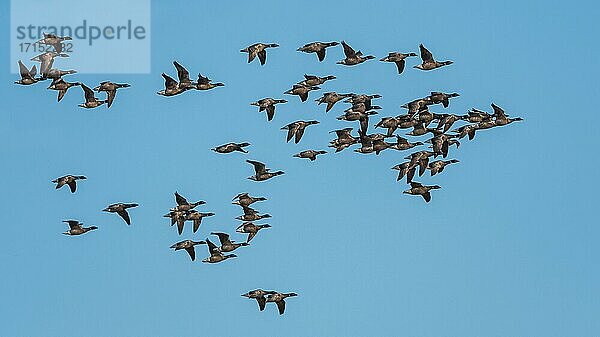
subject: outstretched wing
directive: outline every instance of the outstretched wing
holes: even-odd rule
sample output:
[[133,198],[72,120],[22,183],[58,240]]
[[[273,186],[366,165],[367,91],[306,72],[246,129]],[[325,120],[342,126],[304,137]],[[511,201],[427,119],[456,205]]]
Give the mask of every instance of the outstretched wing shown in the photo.
[[421,44],[419,45],[420,51],[420,55],[423,62],[433,62],[434,60],[432,55],[431,52],[424,47],[423,44]]
[[189,203],[186,198],[185,198],[182,196],[177,192],[175,192],[175,196],[176,202],[178,205],[188,205]]
[[213,232],[210,234],[217,235],[219,238],[219,240],[221,244],[222,245],[231,243],[229,239],[229,235],[225,233],[219,232]]
[[116,90],[111,90],[107,91],[107,93],[108,97],[107,98],[108,102],[107,105],[110,109],[110,107],[112,104],[116,95]]
[[178,83],[173,78],[169,76],[164,73],[162,73],[162,76],[165,80],[165,88],[168,90],[173,90],[177,88]]
[[127,225],[130,225],[130,218],[128,212],[125,210],[121,210],[123,211],[118,211],[117,214],[121,217],[122,217],[124,221],[125,221]]
[[182,66],[176,61],[173,62],[173,63],[177,70],[179,82],[182,83],[190,83],[191,81],[189,76],[189,72]]
[[71,192],[71,193],[75,193],[76,189],[76,181],[74,180],[67,183],[69,185]]
[[30,77],[29,70],[22,62],[22,61],[19,60],[18,62],[19,66],[20,75],[23,79],[24,78]]
[[299,126],[301,127],[297,127],[295,134],[295,143],[299,143],[303,135],[305,130],[305,126]]
[[343,47],[344,53],[347,58],[354,57],[356,53],[353,48],[351,48],[347,43],[346,45],[345,41],[342,41],[342,45]]
[[323,61],[326,55],[326,51],[324,47],[323,49],[318,50],[316,53],[318,57],[318,59],[321,63]]
[[198,74],[198,81],[197,79],[198,84],[208,84],[210,83],[210,79],[207,77],[203,76],[200,74]]
[[265,164],[262,163],[257,161],[251,160],[246,160],[246,161],[254,166],[254,171],[255,169],[256,174],[260,174],[265,172],[266,171],[266,167]]
[[264,65],[266,63],[266,59],[267,53],[266,55],[266,50],[263,50],[257,53],[259,60],[261,64],[262,65]]
[[96,100],[95,99],[94,92],[88,87],[84,84],[82,82],[81,86],[84,91],[86,101],[88,102]]
[[195,261],[195,250],[194,246],[186,248],[185,249],[189,255],[192,261]]
[[493,103],[491,105],[492,109],[493,107],[494,114],[496,117],[497,118],[504,119],[508,118],[507,117],[503,109]]
[[275,111],[275,107],[274,105],[270,105],[265,108],[267,113],[268,121],[271,121],[274,117]]
[[266,304],[266,300],[264,296],[261,296],[256,298],[257,301],[259,306],[259,310],[262,311],[265,309]]
[[276,302],[279,312],[280,316],[281,315],[284,313],[285,309],[285,302],[283,299],[281,300],[277,302]]
[[398,74],[402,74],[403,71],[405,67],[405,61],[403,60],[402,60],[395,62],[396,65],[398,70]]

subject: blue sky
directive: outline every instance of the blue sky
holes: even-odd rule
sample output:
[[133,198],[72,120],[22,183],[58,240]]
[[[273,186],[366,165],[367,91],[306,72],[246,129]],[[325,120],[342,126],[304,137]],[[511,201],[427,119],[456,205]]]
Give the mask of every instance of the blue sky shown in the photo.
[[[44,84],[30,87],[13,86],[16,76],[9,73],[8,34],[3,34],[0,77],[3,105],[0,121],[0,173],[4,177],[1,219],[4,228],[0,243],[2,273],[1,336],[597,336],[600,332],[600,274],[597,267],[599,229],[594,217],[597,160],[592,156],[598,143],[595,128],[594,100],[598,93],[597,5],[591,2],[428,2],[434,9],[422,12],[423,3],[349,1],[340,4],[320,1],[227,3],[191,1],[176,6],[153,0],[151,75],[72,75],[91,86],[105,80],[131,83],[133,87],[120,91],[111,109],[84,110],[76,106],[84,100],[79,88],[72,88],[60,104]],[[395,181],[394,165],[410,152],[384,152],[379,156],[365,156],[350,151],[322,156],[315,163],[291,157],[307,148],[324,149],[332,136],[327,131],[356,125],[334,119],[345,109],[340,104],[327,114],[313,102],[321,93],[311,93],[308,103],[282,94],[305,73],[339,77],[323,85],[324,91],[380,93],[381,116],[401,114],[400,105],[435,90],[460,93],[447,110],[437,105],[432,111],[462,114],[472,107],[488,110],[492,101],[526,122],[482,132],[450,154],[461,161],[438,176],[419,178],[425,183],[442,185],[428,205],[420,198],[401,194],[407,185]],[[242,191],[269,198],[255,207],[274,216],[267,222],[273,226],[237,252],[239,257],[214,266],[190,261],[185,253],[168,250],[170,245],[184,238],[204,239],[210,231],[234,232],[241,209],[229,203],[234,195]],[[357,49],[381,58],[391,51],[416,51],[423,42],[437,58],[454,60],[453,65],[427,73],[410,68],[398,77],[394,66],[374,60],[350,69],[334,63],[342,58],[341,47],[329,49],[325,62],[294,50],[306,42],[344,39]],[[194,92],[168,99],[154,94],[163,86],[161,71],[174,75],[173,59],[226,85],[209,92]],[[194,236],[189,226],[181,237],[162,215],[174,205],[173,192],[208,201],[200,209],[215,212]],[[263,312],[239,294],[258,288],[297,292],[281,318],[272,304]],[[267,65],[248,64],[240,49],[257,41],[280,43],[281,47],[268,51]],[[281,126],[298,119],[322,121],[307,130],[300,144],[286,144]],[[270,123],[248,103],[267,96],[288,99]],[[287,174],[263,183],[248,181],[253,169],[245,160],[257,159]],[[141,204],[130,212],[133,224],[128,228],[116,215],[100,212],[106,205],[120,201]],[[67,173],[87,175],[75,194],[55,189],[50,180]],[[80,237],[64,237],[62,220],[74,218],[100,229]],[[209,148],[231,141],[249,141],[249,154],[216,155]],[[5,2],[0,12],[3,28],[8,32],[10,8]],[[197,247],[197,256],[206,256],[206,246]]]

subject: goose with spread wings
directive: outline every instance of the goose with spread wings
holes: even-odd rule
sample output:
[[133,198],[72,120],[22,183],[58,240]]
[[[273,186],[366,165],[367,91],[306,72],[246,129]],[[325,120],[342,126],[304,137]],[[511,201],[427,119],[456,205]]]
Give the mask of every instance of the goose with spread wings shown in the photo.
[[255,173],[256,174],[248,178],[248,179],[256,181],[264,181],[272,178],[276,176],[284,174],[284,172],[282,171],[270,172],[270,168],[266,168],[265,164],[257,161],[251,160],[246,160],[246,161],[254,166]]

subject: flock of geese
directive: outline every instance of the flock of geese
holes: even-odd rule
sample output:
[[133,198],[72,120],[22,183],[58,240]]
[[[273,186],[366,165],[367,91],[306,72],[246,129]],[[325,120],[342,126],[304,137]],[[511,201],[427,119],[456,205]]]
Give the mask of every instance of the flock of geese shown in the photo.
[[[442,173],[446,166],[460,162],[455,159],[446,160],[453,145],[458,148],[463,137],[473,140],[477,131],[504,126],[523,119],[509,117],[502,108],[492,103],[492,113],[473,108],[464,115],[430,112],[430,106],[440,105],[447,109],[451,100],[460,95],[456,93],[432,92],[427,96],[410,101],[401,107],[407,110],[401,115],[381,118],[373,127],[385,129],[385,133],[369,133],[370,117],[378,114],[381,107],[372,103],[382,95],[326,92],[316,100],[318,105],[326,104],[325,112],[330,112],[338,102],[348,103],[349,107],[336,119],[348,122],[358,122],[358,128],[347,127],[332,131],[338,137],[330,141],[329,146],[337,153],[357,144],[356,153],[378,155],[384,150],[406,151],[419,146],[428,146],[405,157],[405,161],[391,168],[398,171],[398,182],[406,176],[406,182],[410,187],[404,194],[421,196],[428,203],[431,199],[431,191],[442,187],[435,185],[425,185],[413,180],[418,172],[419,177],[429,170],[431,176]],[[53,68],[55,57],[69,57],[62,50],[62,42],[71,38],[44,33],[44,38],[38,42],[55,47],[53,51],[49,51],[30,59],[41,64],[38,78],[36,64],[29,69],[19,60],[20,79],[16,84],[29,85],[52,79],[49,89],[58,91],[59,103],[70,87],[79,86],[83,89],[85,100],[79,107],[96,108],[106,103],[109,108],[113,103],[118,89],[126,88],[131,85],[104,81],[93,89],[80,82],[68,82],[62,78],[77,71]],[[231,240],[229,234],[222,232],[210,232],[219,239],[219,246],[208,238],[199,241],[185,240],[176,243],[169,247],[176,251],[185,250],[193,262],[196,258],[195,246],[206,244],[209,256],[203,259],[203,263],[218,263],[238,256],[230,253],[241,247],[246,247],[261,229],[271,228],[270,224],[257,224],[253,222],[272,217],[268,214],[261,214],[250,205],[267,199],[240,192],[231,202],[242,207],[243,214],[236,218],[243,222],[234,230],[240,234],[248,234],[244,243]],[[225,85],[200,74],[195,82],[190,79],[189,71],[175,60],[173,64],[177,72],[177,80],[163,72],[164,88],[156,93],[162,96],[175,96],[191,90],[210,90]],[[185,222],[193,222],[193,234],[199,230],[202,220],[216,214],[211,212],[200,212],[195,208],[207,202],[200,200],[192,203],[175,191],[175,205],[164,217],[170,218],[171,226],[176,224],[179,236],[183,233]],[[311,91],[321,90],[320,86],[337,77],[332,75],[326,76],[304,75],[303,79],[283,94],[298,96],[301,102],[307,101]],[[257,301],[261,312],[269,302],[276,303],[280,314],[284,313],[286,299],[298,294],[256,289],[241,295]],[[286,131],[286,142],[300,143],[308,126],[320,123],[315,120],[298,120],[281,127]],[[262,66],[266,63],[267,49],[279,47],[276,43],[257,43],[240,50],[248,55],[248,64],[257,58]],[[420,70],[428,71],[450,65],[453,61],[436,61],[431,52],[421,44],[419,48],[422,62],[412,67]],[[280,170],[270,170],[264,163],[254,160],[245,160],[254,168],[254,174],[247,179],[260,182],[285,174]],[[345,58],[336,63],[347,66],[354,66],[375,58],[354,49],[341,41]],[[267,114],[267,121],[272,121],[275,116],[276,105],[288,103],[285,99],[268,97],[249,103]],[[296,51],[316,54],[319,62],[325,61],[326,49],[341,44],[337,42],[313,42],[300,47]],[[414,53],[391,52],[379,61],[395,63],[398,74],[402,74],[408,59],[418,55]],[[131,220],[128,210],[140,206],[135,203],[115,203],[106,207],[103,211],[118,214],[128,226]],[[212,151],[221,154],[240,152],[246,154],[250,142],[237,143],[233,142],[214,147]],[[87,178],[81,175],[66,175],[52,181],[58,189],[67,185],[74,194],[77,189],[77,182]],[[86,227],[78,220],[65,220],[70,229],[62,234],[80,235],[99,228],[95,226]],[[326,150],[308,149],[292,156],[313,161],[320,155],[328,154]],[[411,142],[406,137],[430,136],[428,140]],[[97,99],[94,92],[106,92],[106,100]],[[411,129],[404,135],[397,134],[401,129]],[[458,128],[451,130],[456,122],[465,123]]]

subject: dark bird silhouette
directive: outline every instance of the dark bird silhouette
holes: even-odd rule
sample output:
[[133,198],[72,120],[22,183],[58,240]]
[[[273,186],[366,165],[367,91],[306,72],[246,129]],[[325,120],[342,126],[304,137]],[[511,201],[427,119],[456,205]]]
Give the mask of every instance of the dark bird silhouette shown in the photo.
[[287,100],[282,99],[264,98],[262,99],[252,103],[249,104],[251,105],[258,106],[259,108],[259,112],[266,111],[268,119],[268,122],[272,120],[275,114],[275,105],[278,104],[283,103],[287,103]]
[[210,150],[220,153],[224,154],[229,153],[236,151],[244,153],[248,153],[248,151],[244,150],[244,147],[250,146],[251,144],[246,142],[242,143],[235,143],[231,142],[233,143],[229,143],[222,145],[218,146]]
[[244,210],[244,215],[236,217],[237,220],[246,221],[255,221],[260,220],[266,218],[271,218],[271,214],[266,214],[260,215],[257,211],[252,208],[248,206],[242,206],[243,212]]
[[101,84],[93,89],[98,92],[99,92],[103,91],[107,93],[107,107],[110,108],[115,98],[118,89],[130,87],[130,84],[124,83],[123,84],[115,83],[109,81],[105,81],[100,83]]
[[76,180],[83,180],[88,179],[84,176],[67,175],[58,178],[52,181],[52,183],[56,183],[56,189],[59,189],[65,185],[67,185],[70,187],[71,193],[75,193],[77,186]]
[[327,106],[325,111],[328,112],[332,109],[335,104],[336,103],[342,100],[351,96],[353,94],[339,94],[335,92],[328,92],[323,94],[323,96],[317,99],[318,105],[320,105],[323,103],[327,103]]
[[175,209],[173,210],[178,211],[188,211],[192,209],[193,209],[199,205],[203,205],[207,202],[201,200],[192,203],[188,202],[186,198],[182,196],[177,192],[175,192],[175,197],[177,205]]
[[271,48],[279,47],[279,45],[274,43],[257,43],[240,50],[240,52],[248,53],[248,63],[252,62],[257,55],[261,65],[265,65],[267,56],[266,49]]
[[98,107],[108,102],[107,100],[98,100],[95,96],[94,91],[85,85],[86,84],[81,83],[80,85],[84,92],[85,99],[85,103],[79,104],[79,107],[87,108],[89,109]]
[[408,57],[417,56],[417,54],[413,53],[408,53],[406,54],[398,52],[390,52],[387,56],[381,59],[380,60],[380,61],[387,62],[391,62],[396,64],[398,72],[398,74],[402,74],[403,71],[405,67],[405,59]]
[[36,65],[33,65],[31,69],[27,69],[27,67],[19,60],[18,62],[20,75],[20,80],[13,83],[17,84],[24,85],[30,85],[38,82],[40,80],[35,77],[37,73],[37,70]]
[[48,89],[58,91],[58,96],[57,101],[60,102],[63,98],[68,90],[70,88],[74,86],[79,86],[82,84],[79,82],[67,82],[63,79],[62,78],[58,78],[58,79],[53,80]]
[[430,170],[432,176],[436,175],[437,173],[441,173],[447,165],[448,165],[460,162],[459,161],[455,159],[454,159],[446,161],[440,160],[439,160],[429,163],[428,169]]
[[197,90],[203,91],[212,89],[218,87],[224,86],[224,83],[218,82],[212,83],[212,80],[198,73],[198,77],[197,82],[193,83],[194,88]]
[[320,87],[316,86],[307,86],[300,84],[294,84],[292,88],[284,93],[284,94],[295,95],[299,96],[302,102],[305,102],[308,98],[310,90],[311,91],[320,89]]
[[241,233],[248,234],[248,236],[246,242],[250,242],[257,234],[261,229],[269,228],[272,226],[268,224],[256,225],[251,222],[244,222],[243,224],[237,227],[236,231],[237,233]]
[[274,291],[269,291],[260,289],[256,289],[248,292],[244,294],[242,294],[242,296],[247,297],[251,299],[255,299],[258,304],[258,309],[261,311],[265,310],[265,305],[267,304],[267,300],[264,295],[276,294],[275,293]]
[[371,55],[363,56],[363,54],[360,50],[356,51],[343,41],[342,42],[343,50],[345,55],[345,59],[337,62],[337,64],[347,65],[348,66],[357,65],[366,61],[370,59],[374,59],[375,57]]
[[299,143],[305,131],[306,127],[312,125],[319,124],[319,122],[314,120],[309,121],[297,121],[289,124],[281,128],[281,130],[288,130],[287,135],[286,142],[289,142],[293,137],[295,143]]
[[254,166],[255,173],[256,174],[248,178],[248,179],[256,181],[262,181],[267,180],[276,176],[284,174],[284,172],[282,171],[270,172],[270,169],[266,168],[265,164],[262,163],[257,161],[251,160],[246,160],[246,161]]
[[242,207],[251,205],[252,204],[259,201],[263,201],[267,200],[266,198],[262,197],[253,197],[248,194],[248,193],[244,192],[237,195],[232,199],[232,204],[234,204],[242,206]]
[[258,303],[260,312],[264,310],[266,305],[266,300],[265,295],[271,294],[275,294],[275,292],[273,291],[267,291],[260,289],[256,289],[248,292],[249,293],[243,294],[240,296],[246,297],[250,299],[256,299]]
[[314,75],[312,75],[304,74],[304,80],[298,83],[298,84],[309,87],[316,86],[323,84],[327,81],[331,80],[336,79],[336,77],[332,75],[321,77]]
[[305,45],[297,49],[297,51],[308,53],[316,53],[319,61],[321,62],[325,59],[326,53],[326,48],[334,46],[336,46],[340,43],[336,42],[326,42],[328,43],[320,42],[313,42],[311,43],[305,44]]
[[319,155],[326,154],[327,152],[328,151],[318,150],[305,150],[292,156],[294,157],[299,158],[305,158],[310,160],[311,161],[317,160],[316,159],[318,154]]
[[419,49],[420,47],[420,52],[422,63],[413,67],[422,70],[432,70],[444,66],[449,65],[453,63],[453,61],[447,61],[439,62],[434,60],[432,53],[421,44],[420,43]]
[[280,315],[284,314],[285,310],[286,303],[285,300],[286,298],[298,296],[296,293],[283,293],[275,292],[277,293],[270,294],[267,296],[266,301],[267,303],[272,302],[276,303]]
[[86,233],[90,231],[98,229],[98,227],[94,226],[87,227],[83,227],[83,224],[76,220],[66,220],[62,222],[69,224],[69,229],[68,231],[61,233],[63,234],[72,236],[79,235]]
[[223,261],[227,259],[237,257],[237,255],[233,254],[225,255],[220,252],[217,246],[213,243],[207,238],[205,241],[208,246],[208,248],[210,256],[202,260],[203,263],[218,263]]
[[249,244],[247,242],[239,243],[234,242],[236,241],[231,241],[230,238],[229,234],[224,233],[220,232],[211,232],[211,235],[215,235],[218,236],[221,246],[217,248],[219,252],[225,253],[226,252],[231,252],[235,250],[240,247],[248,246]]
[[420,183],[416,182],[410,182],[411,187],[410,189],[403,192],[403,193],[413,195],[421,195],[424,199],[426,202],[430,202],[431,198],[431,196],[430,191],[434,189],[440,189],[441,187],[437,185],[429,186],[425,186]]
[[184,240],[179,242],[178,242],[171,246],[170,248],[174,249],[175,251],[183,249],[188,253],[192,261],[195,261],[195,246],[198,245],[203,244],[207,244],[205,243],[207,242],[203,241]]
[[134,203],[115,203],[117,204],[112,204],[105,208],[103,211],[113,213],[117,213],[124,220],[127,225],[130,225],[131,223],[130,217],[127,211],[128,208],[131,208],[139,206],[138,204]]

